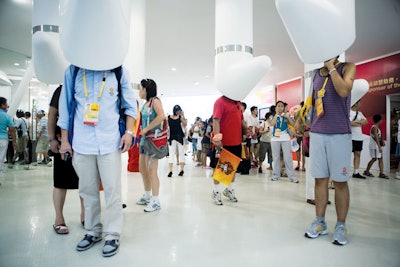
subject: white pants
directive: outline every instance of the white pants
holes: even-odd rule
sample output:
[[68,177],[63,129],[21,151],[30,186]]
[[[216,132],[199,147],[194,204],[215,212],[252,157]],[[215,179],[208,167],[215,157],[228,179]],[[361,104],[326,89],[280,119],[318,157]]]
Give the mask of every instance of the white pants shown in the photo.
[[[76,172],[79,177],[79,192],[84,201],[85,213],[85,229],[88,230],[88,234],[95,236],[101,236],[103,231],[105,235],[105,240],[119,239],[120,234],[123,226],[123,218],[121,194],[121,153],[118,151],[103,155],[85,155],[74,152],[72,162]],[[99,189],[100,183],[100,179],[104,189],[105,202],[104,221],[104,230],[101,221],[101,205]]]
[[273,161],[273,172],[272,177],[276,179],[279,179],[281,175],[280,160],[280,154],[282,148],[284,162],[285,164],[286,172],[290,180],[295,180],[296,178],[294,172],[293,164],[293,160],[290,141],[286,141],[272,141],[271,144],[272,153]]
[[4,161],[7,153],[9,141],[7,140],[0,140],[0,173],[1,175],[3,171]]
[[169,156],[168,161],[169,163],[173,163],[176,156],[175,156],[178,151],[179,159],[179,163],[185,163],[185,157],[184,146],[180,143],[175,140],[172,140],[171,144],[169,147]]
[[306,199],[309,199],[314,200],[315,198],[315,190],[314,192],[315,186],[315,178],[311,175],[311,171],[310,167],[311,165],[311,161],[310,157],[304,157],[305,161],[306,175]]

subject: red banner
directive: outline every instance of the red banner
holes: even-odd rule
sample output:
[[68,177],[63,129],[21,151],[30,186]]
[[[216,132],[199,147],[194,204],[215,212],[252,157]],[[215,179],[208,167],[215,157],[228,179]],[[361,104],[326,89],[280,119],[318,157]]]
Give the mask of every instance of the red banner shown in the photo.
[[[380,114],[383,119],[382,125],[386,125],[386,95],[400,93],[400,54],[396,54],[384,58],[361,64],[356,66],[356,79],[364,79],[368,81],[370,87],[368,93],[362,98],[361,102],[362,104],[361,111],[369,121],[369,124],[363,127],[363,133],[368,135],[371,127],[373,123],[372,118],[375,114]],[[383,137],[386,137],[386,127],[380,127]]]

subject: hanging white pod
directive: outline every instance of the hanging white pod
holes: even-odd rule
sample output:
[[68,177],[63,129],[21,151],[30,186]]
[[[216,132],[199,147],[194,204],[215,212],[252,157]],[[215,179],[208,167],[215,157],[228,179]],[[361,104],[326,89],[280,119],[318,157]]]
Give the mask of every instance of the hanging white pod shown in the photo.
[[53,84],[58,84],[63,82],[64,72],[68,64],[65,58],[63,57],[60,45],[59,22],[58,1],[52,0],[34,0],[33,4],[32,23],[32,55],[35,59],[33,63],[37,79],[44,83]]
[[216,87],[221,93],[229,98],[236,100],[243,100],[256,85],[269,69],[271,65],[271,59],[267,56],[253,57],[253,19],[252,0],[216,0],[215,29],[215,79]]
[[307,64],[313,64],[322,62],[332,58],[342,53],[352,45],[356,37],[355,24],[355,0],[275,0],[277,9],[300,59]]
[[367,93],[369,89],[369,85],[367,81],[364,79],[355,79],[353,83],[353,85],[351,93],[351,106],[352,106],[358,101]]
[[123,64],[129,45],[130,19],[130,0],[100,0],[92,1],[70,0],[60,0],[60,7],[61,45],[65,57],[69,62],[82,68],[93,70],[103,70],[112,69]]

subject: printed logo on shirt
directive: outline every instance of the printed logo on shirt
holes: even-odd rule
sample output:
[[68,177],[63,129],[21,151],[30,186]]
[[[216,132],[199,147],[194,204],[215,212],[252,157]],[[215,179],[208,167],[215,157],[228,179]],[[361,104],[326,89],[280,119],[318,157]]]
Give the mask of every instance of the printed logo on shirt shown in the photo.
[[109,95],[112,96],[114,95],[115,89],[112,87],[110,87],[109,91]]

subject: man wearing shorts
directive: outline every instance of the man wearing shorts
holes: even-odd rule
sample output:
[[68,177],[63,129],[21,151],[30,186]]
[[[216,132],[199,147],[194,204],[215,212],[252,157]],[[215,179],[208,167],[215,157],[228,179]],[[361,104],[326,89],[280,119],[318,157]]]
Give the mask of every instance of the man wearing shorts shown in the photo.
[[360,112],[361,103],[359,99],[351,108],[350,113],[350,117],[352,136],[352,151],[354,154],[353,163],[354,167],[354,171],[352,177],[355,178],[365,179],[365,177],[359,173],[359,169],[361,152],[363,147],[363,139],[362,126],[367,124],[368,122],[364,115]]
[[[349,117],[350,113],[350,109],[351,91],[356,71],[354,63],[342,63],[338,61],[338,56],[324,62],[324,67],[318,70],[313,81],[314,106],[313,117],[310,136],[310,158],[312,158],[311,171],[313,177],[315,177],[315,190],[316,218],[304,235],[309,238],[315,238],[321,235],[326,235],[328,232],[325,220],[325,214],[328,201],[328,182],[330,177],[332,179],[335,187],[335,202],[337,217],[337,221],[334,234],[333,233],[332,243],[338,245],[345,245],[347,242],[347,231],[345,223],[349,207],[349,194],[348,181],[350,177],[351,151],[351,129]],[[323,109],[321,109],[321,101],[323,104]]]

